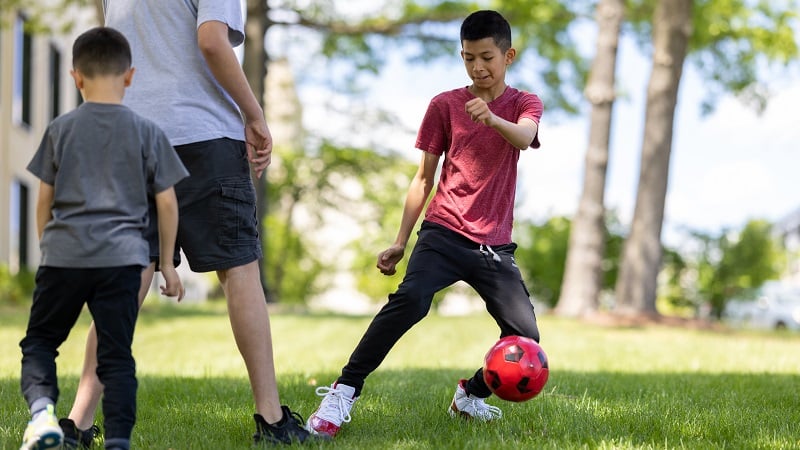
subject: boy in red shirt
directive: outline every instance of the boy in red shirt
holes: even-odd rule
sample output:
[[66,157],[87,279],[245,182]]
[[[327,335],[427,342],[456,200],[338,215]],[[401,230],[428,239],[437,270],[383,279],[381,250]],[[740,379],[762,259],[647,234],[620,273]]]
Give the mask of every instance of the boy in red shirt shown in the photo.
[[[366,377],[376,369],[399,338],[428,313],[435,293],[460,280],[470,284],[484,300],[488,311],[500,326],[500,336],[519,335],[539,340],[539,332],[533,306],[514,258],[516,246],[511,239],[518,161],[521,149],[538,148],[538,123],[542,113],[542,104],[537,96],[506,86],[505,71],[517,53],[511,46],[511,33],[509,23],[496,11],[477,11],[466,18],[461,27],[462,58],[472,85],[439,94],[431,101],[418,133],[416,147],[423,152],[418,170],[409,188],[396,241],[378,256],[377,266],[384,275],[393,275],[404,254],[408,240],[434,185],[434,178],[441,155],[445,156],[436,192],[426,211],[403,281],[371,323],[338,379],[329,387],[317,387],[317,394],[324,397],[318,409],[308,420],[307,429],[314,434],[334,436],[344,422],[349,422],[352,405],[361,393]],[[471,378],[459,380],[449,411],[451,415],[487,421],[502,417],[500,409],[484,402],[492,394],[483,380],[481,368]]]

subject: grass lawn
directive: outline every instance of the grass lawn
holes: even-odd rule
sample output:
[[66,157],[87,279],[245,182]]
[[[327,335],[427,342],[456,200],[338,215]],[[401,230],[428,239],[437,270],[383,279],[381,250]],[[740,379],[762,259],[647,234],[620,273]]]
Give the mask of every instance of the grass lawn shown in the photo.
[[[451,419],[446,412],[458,379],[472,374],[497,336],[496,327],[489,316],[445,317],[430,315],[407,334],[370,378],[353,410],[353,421],[344,427],[335,441],[302,446],[306,448],[352,449],[800,449],[800,334],[693,330],[660,326],[615,328],[544,316],[540,318],[541,339],[550,361],[550,380],[541,395],[521,405],[490,398],[489,403],[503,408],[503,419],[487,424]],[[243,364],[235,347],[223,305],[164,307],[146,303],[138,322],[134,348],[139,376],[138,419],[132,440],[135,449],[251,449],[253,405]],[[272,329],[282,401],[306,417],[319,405],[313,387],[332,383],[371,318],[272,313]],[[18,449],[29,412],[19,391],[19,341],[24,333],[27,311],[1,310],[0,315],[0,450]],[[74,396],[88,322],[86,312],[64,346],[58,359],[61,393],[57,413],[66,416]]]

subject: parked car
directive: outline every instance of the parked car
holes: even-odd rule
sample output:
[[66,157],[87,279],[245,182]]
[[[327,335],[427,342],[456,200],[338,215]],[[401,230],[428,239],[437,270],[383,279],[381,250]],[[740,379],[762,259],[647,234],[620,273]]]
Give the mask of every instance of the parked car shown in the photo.
[[723,316],[733,325],[751,328],[780,330],[784,329],[800,331],[800,286],[771,283],[759,290],[755,299],[732,299],[727,302]]

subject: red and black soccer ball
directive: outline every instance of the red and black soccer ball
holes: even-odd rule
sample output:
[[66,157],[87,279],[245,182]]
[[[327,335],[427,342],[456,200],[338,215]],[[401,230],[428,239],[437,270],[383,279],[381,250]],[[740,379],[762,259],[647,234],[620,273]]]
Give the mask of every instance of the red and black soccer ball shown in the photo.
[[516,402],[524,402],[538,395],[546,384],[549,375],[548,360],[544,351],[536,341],[530,338],[519,336],[507,336],[497,341],[486,354],[483,370],[484,380],[492,392],[500,398],[504,400]]

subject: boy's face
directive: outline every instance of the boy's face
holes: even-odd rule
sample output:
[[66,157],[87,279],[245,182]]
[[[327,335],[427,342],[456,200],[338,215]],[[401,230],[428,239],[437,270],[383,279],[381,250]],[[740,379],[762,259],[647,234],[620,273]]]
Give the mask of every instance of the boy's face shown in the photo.
[[493,38],[488,37],[478,40],[463,40],[461,54],[468,76],[473,80],[473,84],[478,88],[486,89],[501,83],[505,84],[505,74],[507,66],[513,61],[515,54],[515,49],[511,48],[504,52],[497,46]]

